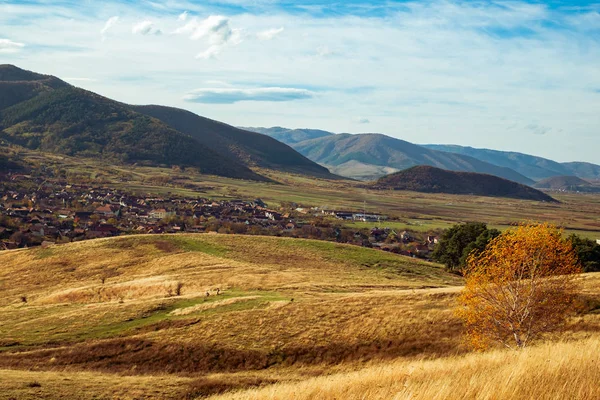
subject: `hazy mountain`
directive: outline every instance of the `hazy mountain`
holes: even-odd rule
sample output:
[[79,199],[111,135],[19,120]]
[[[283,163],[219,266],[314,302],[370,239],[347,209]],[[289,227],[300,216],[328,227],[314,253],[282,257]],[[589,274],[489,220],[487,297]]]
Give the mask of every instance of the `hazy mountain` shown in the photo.
[[264,128],[256,127],[245,127],[240,129],[242,129],[267,135],[279,141],[290,145],[307,140],[333,135],[333,133],[321,130],[311,129],[289,129],[281,127]]
[[336,178],[327,169],[308,159],[287,145],[269,136],[240,129],[223,123],[199,116],[186,110],[168,107],[151,105],[152,106],[133,106],[134,110],[158,119],[181,132],[189,135],[197,141],[219,153],[240,161],[246,165],[329,178]]
[[562,191],[582,192],[595,193],[600,192],[600,186],[595,185],[576,176],[559,176],[555,177],[550,177],[536,183],[533,187],[540,189]]
[[[368,177],[375,178],[381,176],[382,167],[401,170],[418,165],[428,165],[449,170],[486,173],[498,176],[524,184],[531,184],[533,181],[508,168],[493,165],[468,156],[432,150],[405,141],[380,134],[336,134],[291,144],[295,149],[312,160],[329,167],[338,174],[363,179]],[[375,175],[370,175],[372,171],[377,171]]]
[[524,185],[491,175],[474,173],[450,171],[429,166],[417,166],[381,178],[373,185],[379,189],[408,190],[429,193],[442,193],[515,198],[520,199],[556,202],[553,198],[540,191]]
[[580,162],[560,163],[544,158],[516,152],[509,152],[486,149],[480,149],[469,147],[453,145],[424,145],[424,147],[431,149],[467,155],[495,165],[511,168],[523,175],[535,180],[540,180],[555,176],[564,176],[573,175],[583,178],[596,179],[600,178],[600,166],[593,164]]
[[562,163],[563,166],[568,169],[571,174],[585,179],[593,179],[597,180],[600,179],[600,165],[584,162],[568,162],[566,163]]
[[255,166],[316,176],[335,178],[327,169],[311,161],[288,146],[264,135],[241,130],[219,122],[210,120],[180,109],[158,106],[133,106],[121,103],[72,86],[57,78],[26,71],[13,66],[3,65],[0,69],[0,105],[0,139],[32,149],[77,156],[101,158],[111,161],[160,165],[176,165],[197,167],[205,173],[245,179],[268,180],[248,168]]

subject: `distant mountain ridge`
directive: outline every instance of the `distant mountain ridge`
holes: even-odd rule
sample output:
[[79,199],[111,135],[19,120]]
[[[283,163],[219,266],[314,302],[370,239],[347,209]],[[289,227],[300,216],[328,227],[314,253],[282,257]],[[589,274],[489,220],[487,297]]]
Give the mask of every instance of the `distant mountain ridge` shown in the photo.
[[575,176],[557,176],[555,177],[548,178],[538,182],[534,186],[535,188],[540,189],[558,191],[580,192],[589,193],[600,193],[600,186],[591,183]]
[[600,166],[594,164],[583,162],[575,162],[561,163],[545,158],[517,152],[511,152],[486,149],[480,149],[466,146],[450,145],[441,145],[433,144],[422,146],[430,149],[449,152],[459,154],[467,155],[492,164],[511,168],[525,176],[537,181],[556,176],[566,176],[573,175],[585,179],[600,179]]
[[291,146],[310,159],[328,167],[331,171],[337,174],[363,180],[376,179],[388,173],[401,170],[418,165],[428,165],[450,170],[491,174],[521,183],[530,185],[537,181],[554,176],[574,175],[584,179],[600,180],[600,165],[583,162],[560,163],[552,160],[523,153],[474,148],[465,146],[432,144],[419,145],[380,134],[367,133],[363,134],[337,134],[325,131],[309,129],[291,129],[279,127],[271,128],[244,128],[266,134]]
[[[262,128],[261,132],[283,140],[306,157],[325,166],[336,174],[362,180],[373,180],[389,173],[419,165],[428,165],[449,170],[486,173],[498,176],[524,184],[533,184],[532,180],[506,167],[501,167],[467,156],[431,150],[415,144],[381,134],[334,134],[330,132],[303,129],[299,130],[285,130],[285,128]],[[297,141],[306,132],[317,132],[317,138]]]
[[242,129],[267,135],[279,141],[289,145],[312,139],[316,139],[322,137],[334,135],[333,133],[316,129],[291,129],[280,127],[265,128],[255,127],[246,127]]
[[169,166],[173,165],[197,167],[201,172],[235,178],[265,181],[271,180],[251,171],[250,167],[267,168],[312,176],[339,179],[325,168],[311,161],[288,146],[264,135],[240,130],[229,125],[201,117],[185,110],[159,106],[131,106],[70,85],[54,77],[23,70],[11,65],[0,65],[0,140],[32,149],[83,157],[103,158],[111,161]]
[[429,166],[416,166],[381,178],[372,185],[377,189],[406,190],[428,193],[440,193],[464,195],[471,195],[497,197],[504,197],[529,200],[555,202],[556,200],[544,193],[531,187],[491,175],[475,173],[450,171]]

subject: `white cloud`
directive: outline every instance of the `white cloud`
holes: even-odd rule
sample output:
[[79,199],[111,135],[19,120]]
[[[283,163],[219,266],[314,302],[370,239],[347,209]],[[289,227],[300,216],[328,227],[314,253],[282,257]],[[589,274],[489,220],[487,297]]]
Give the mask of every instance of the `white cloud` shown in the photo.
[[19,51],[24,47],[25,47],[25,44],[12,41],[13,40],[5,39],[0,39],[0,53],[15,53]]
[[201,20],[194,18],[185,25],[177,29],[174,33],[179,34],[188,34],[191,40],[207,39],[211,45],[221,45],[226,43],[233,38],[234,32],[230,26],[229,19],[223,16],[213,15],[205,19]]
[[217,57],[222,51],[222,46],[218,45],[213,45],[201,53],[197,54],[195,58],[200,59],[213,59]]
[[284,27],[279,27],[281,28],[276,28],[263,31],[256,34],[257,38],[264,41],[273,39],[284,31]]
[[156,28],[154,22],[147,20],[139,22],[133,25],[132,29],[132,33],[135,34],[147,35],[152,34],[158,35],[162,33],[161,29]]
[[186,21],[188,17],[188,11],[186,11],[182,13],[178,16],[178,21]]
[[113,16],[107,20],[103,28],[100,32],[101,35],[105,35],[119,20],[119,17],[117,16]]
[[356,121],[359,124],[369,124],[372,122],[367,118],[357,118]]
[[314,97],[314,93],[304,89],[274,87],[267,87],[263,88],[207,88],[197,89],[188,93],[184,97],[184,101],[191,102],[213,104],[231,104],[243,101],[254,101],[283,102],[304,99],[308,99]]

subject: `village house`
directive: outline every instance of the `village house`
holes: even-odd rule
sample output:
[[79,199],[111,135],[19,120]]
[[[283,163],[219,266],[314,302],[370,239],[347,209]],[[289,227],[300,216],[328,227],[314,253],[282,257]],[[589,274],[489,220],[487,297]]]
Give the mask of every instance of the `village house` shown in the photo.
[[176,213],[172,211],[168,211],[163,208],[153,210],[149,213],[149,217],[155,219],[163,219],[172,216],[176,215]]

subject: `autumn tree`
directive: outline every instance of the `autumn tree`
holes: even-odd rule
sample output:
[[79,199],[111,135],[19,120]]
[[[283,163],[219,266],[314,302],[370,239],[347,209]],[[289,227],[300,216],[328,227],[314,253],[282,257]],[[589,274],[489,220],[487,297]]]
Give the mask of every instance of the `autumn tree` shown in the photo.
[[464,321],[469,339],[476,348],[483,349],[496,342],[510,348],[523,348],[546,333],[554,331],[562,326],[573,308],[577,287],[576,275],[581,272],[577,257],[570,242],[562,237],[562,232],[551,225],[533,225],[529,224],[510,229],[490,241],[483,252],[474,253],[468,258],[466,267],[463,272],[466,280],[465,287],[459,298],[460,306],[457,313]]

